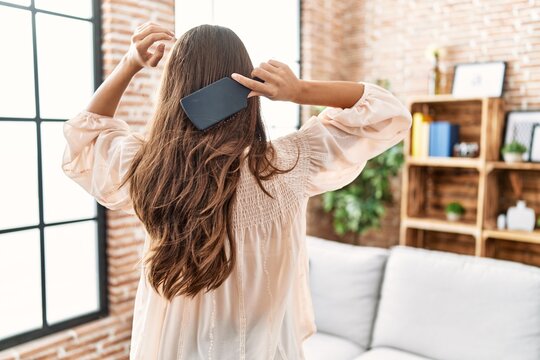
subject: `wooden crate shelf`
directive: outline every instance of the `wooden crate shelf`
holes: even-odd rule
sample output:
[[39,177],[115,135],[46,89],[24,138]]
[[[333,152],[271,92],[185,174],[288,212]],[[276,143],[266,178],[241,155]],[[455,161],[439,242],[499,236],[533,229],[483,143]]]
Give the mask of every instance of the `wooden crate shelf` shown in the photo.
[[425,95],[413,96],[409,98],[409,105],[416,104],[425,104],[448,103],[453,103],[458,102],[462,103],[471,102],[480,102],[489,101],[489,98],[479,97],[455,97],[449,94],[443,94],[439,95]]
[[446,167],[463,168],[467,168],[480,169],[482,164],[480,160],[476,158],[454,158],[432,157],[407,157],[407,165],[419,166],[436,167]]
[[488,172],[495,170],[531,170],[540,171],[540,163],[525,162],[519,163],[508,163],[501,161],[491,161],[487,162],[486,169]]
[[461,222],[452,222],[443,220],[427,218],[414,218],[408,217],[403,220],[403,226],[410,228],[451,233],[460,234],[470,235],[475,237],[479,235],[479,232],[477,228],[474,224],[469,224]]
[[[540,229],[533,232],[496,230],[496,218],[519,199],[524,200],[540,215],[540,163],[521,163],[509,164],[500,160],[500,149],[504,124],[504,107],[501,99],[485,98],[455,98],[450,95],[412,97],[409,102],[410,112],[425,111],[435,114],[434,120],[444,120],[460,124],[460,141],[477,142],[480,146],[480,155],[476,158],[411,157],[411,138],[404,139],[405,165],[403,169],[400,241],[402,245],[512,260],[540,266]],[[458,201],[467,209],[461,222],[450,222],[445,219],[444,208],[450,201]]]
[[437,230],[419,229],[411,227],[405,227],[406,237],[412,240],[406,245],[410,246],[433,250],[444,251],[449,251],[461,254],[470,255],[476,255],[476,237],[468,234],[462,234]]
[[538,230],[531,232],[522,231],[502,230],[492,230],[486,229],[482,231],[482,236],[484,240],[490,239],[496,239],[512,241],[523,242],[527,243],[540,244],[540,231]]

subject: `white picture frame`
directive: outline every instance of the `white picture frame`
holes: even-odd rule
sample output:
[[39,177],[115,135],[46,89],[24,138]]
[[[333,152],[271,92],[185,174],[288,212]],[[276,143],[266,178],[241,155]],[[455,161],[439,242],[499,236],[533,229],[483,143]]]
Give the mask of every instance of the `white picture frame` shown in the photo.
[[533,132],[534,127],[540,123],[540,110],[519,110],[515,111],[510,111],[506,113],[505,129],[504,132],[503,145],[506,145],[515,140],[527,147],[527,151],[523,155],[523,161],[530,161],[530,154]]
[[503,92],[504,82],[506,70],[506,62],[497,62],[471,63],[457,64],[455,67],[452,89],[452,95],[455,97],[465,98],[472,97],[478,97],[497,98],[502,96]]

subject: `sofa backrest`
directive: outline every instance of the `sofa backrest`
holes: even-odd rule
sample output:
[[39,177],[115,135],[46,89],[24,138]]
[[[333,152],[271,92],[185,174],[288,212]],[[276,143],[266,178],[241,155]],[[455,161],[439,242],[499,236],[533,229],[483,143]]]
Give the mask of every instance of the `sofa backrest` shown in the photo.
[[504,261],[396,246],[391,252],[386,268],[376,322],[372,346],[387,346],[418,354],[429,358],[451,360],[486,360],[507,359],[540,360],[540,268]]
[[318,331],[345,338],[366,349],[370,342],[384,268],[389,251],[385,249],[355,246],[312,237],[308,237],[307,242],[310,261],[310,284],[316,324]]

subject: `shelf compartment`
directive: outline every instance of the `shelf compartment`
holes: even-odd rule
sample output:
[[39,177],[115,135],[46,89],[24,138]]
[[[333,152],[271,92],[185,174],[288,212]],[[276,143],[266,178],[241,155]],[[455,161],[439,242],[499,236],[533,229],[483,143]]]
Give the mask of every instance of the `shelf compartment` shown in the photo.
[[451,123],[459,125],[459,142],[477,142],[482,152],[482,141],[481,137],[482,127],[482,117],[483,101],[469,100],[457,100],[453,102],[443,101],[413,101],[411,108],[412,113],[418,112],[429,113],[434,121],[447,121]]
[[477,223],[477,215],[479,171],[473,169],[455,168],[433,167],[423,167],[411,166],[406,173],[409,185],[407,189],[408,195],[407,209],[406,216],[413,218],[429,218],[441,220],[446,219],[445,208],[449,203],[456,201],[462,204],[465,210],[462,222],[473,225]]
[[442,157],[408,157],[406,162],[410,165],[417,166],[444,167],[465,168],[469,168],[480,169],[482,165],[481,161],[477,158]]
[[410,227],[405,229],[405,233],[406,245],[430,250],[443,251],[467,255],[475,255],[476,251],[476,238],[471,235],[463,234],[452,232],[437,231],[424,229],[419,229]]
[[506,260],[523,263],[528,265],[539,266],[540,262],[540,243],[532,243],[520,242],[512,240],[491,238],[492,237],[486,239],[485,243],[486,251],[486,256],[502,260]]
[[475,225],[461,222],[453,222],[442,220],[427,218],[407,218],[402,220],[405,227],[414,229],[435,231],[451,233],[456,234],[463,234],[467,235],[476,236],[480,233],[478,229]]
[[524,200],[528,207],[532,208],[537,216],[540,214],[540,175],[535,171],[529,171],[521,169],[499,170],[490,172],[487,176],[487,189],[485,207],[486,207],[484,224],[484,228],[489,229],[496,229],[496,221],[499,214],[506,213],[509,207],[514,206],[518,200]]

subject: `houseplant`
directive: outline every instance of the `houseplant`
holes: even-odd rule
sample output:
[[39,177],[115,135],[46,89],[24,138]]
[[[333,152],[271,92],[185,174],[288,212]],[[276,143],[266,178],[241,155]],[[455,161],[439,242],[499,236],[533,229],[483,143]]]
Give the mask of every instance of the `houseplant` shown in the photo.
[[398,173],[404,161],[402,144],[398,144],[380,155],[370,160],[357,178],[350,184],[336,191],[328,192],[323,195],[323,209],[327,212],[331,212],[333,217],[333,226],[336,233],[340,235],[350,232],[360,235],[373,228],[378,228],[382,217],[385,213],[385,206],[392,201],[391,181]]
[[503,156],[505,162],[511,163],[523,161],[523,154],[527,151],[527,147],[515,140],[510,143],[502,147],[501,152]]
[[445,211],[448,220],[451,221],[459,221],[464,213],[465,211],[464,207],[458,202],[451,202],[446,206]]

